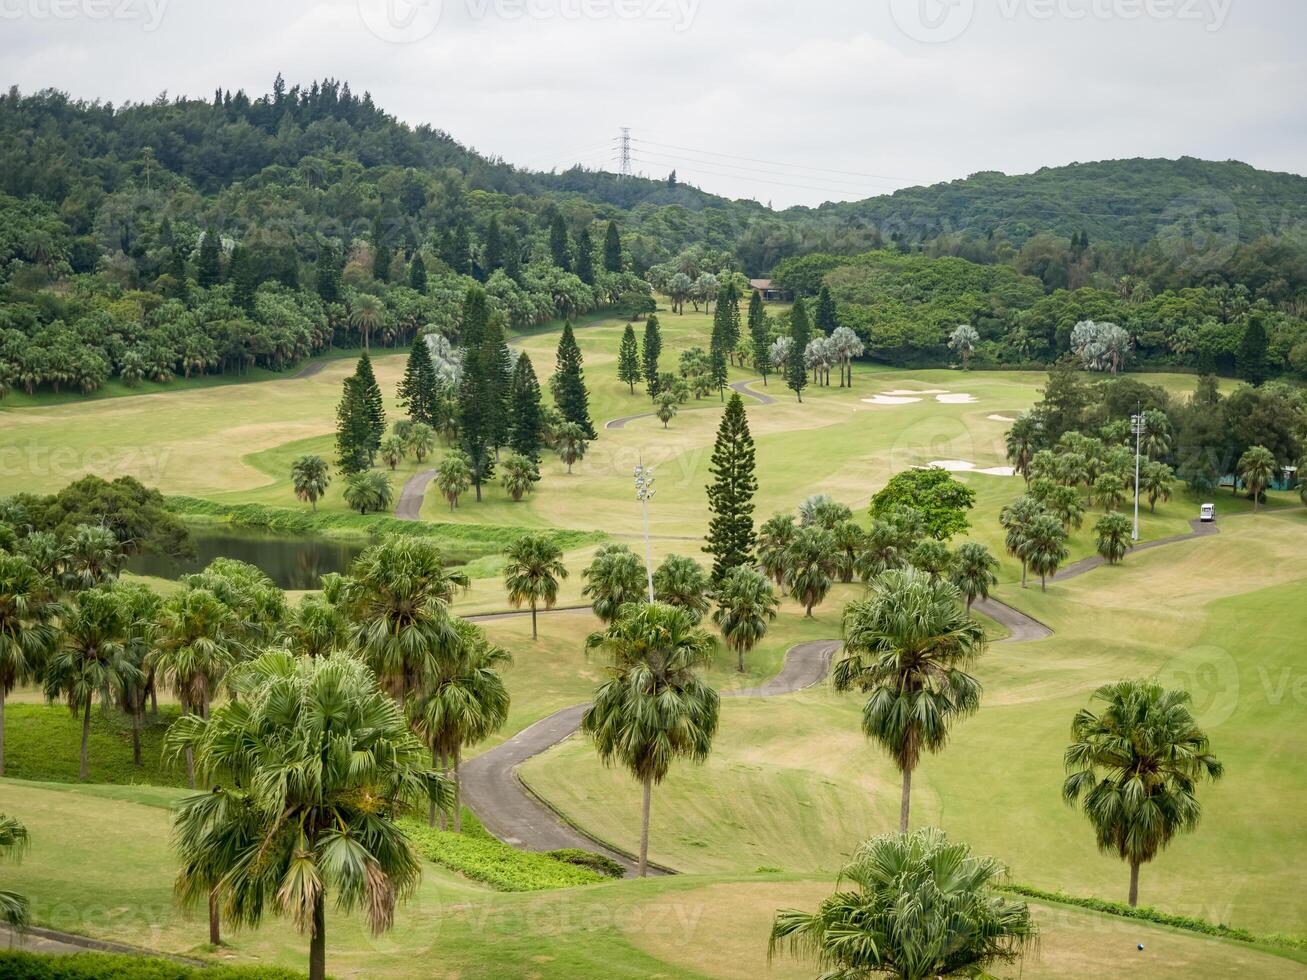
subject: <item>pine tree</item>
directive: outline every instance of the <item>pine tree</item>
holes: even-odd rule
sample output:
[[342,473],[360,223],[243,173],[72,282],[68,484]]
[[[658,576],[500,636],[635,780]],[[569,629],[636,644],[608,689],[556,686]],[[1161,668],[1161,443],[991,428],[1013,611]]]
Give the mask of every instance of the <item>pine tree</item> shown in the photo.
[[504,246],[504,241],[497,215],[492,215],[488,226],[483,250],[482,265],[487,278],[505,265]]
[[409,287],[421,294],[426,294],[428,287],[428,283],[426,267],[421,255],[417,254],[414,258],[409,271]]
[[553,264],[564,271],[571,271],[571,252],[566,224],[562,215],[556,213],[553,219],[550,230],[550,250]]
[[619,230],[615,221],[610,221],[607,227],[604,245],[604,268],[607,273],[621,273],[623,269],[622,246]]
[[632,325],[628,324],[625,329],[619,350],[618,367],[618,377],[620,381],[628,384],[632,395],[634,392],[634,385],[642,379],[639,348],[634,329]]
[[452,229],[448,229],[441,235],[441,258],[453,273],[459,275],[467,275],[470,271],[470,244],[467,228],[460,222]]
[[511,226],[503,232],[504,250],[504,262],[503,269],[506,275],[515,281],[520,279],[522,269],[521,264],[521,246],[517,235]]
[[484,340],[486,327],[489,321],[489,308],[487,295],[481,287],[473,286],[466,292],[462,309],[460,338],[462,346],[469,352],[479,348]]
[[803,299],[799,297],[795,302],[791,315],[791,330],[790,335],[792,342],[791,351],[786,361],[786,385],[797,394],[798,402],[802,403],[802,391],[808,384],[808,376],[804,358],[804,353],[811,339],[811,327]]
[[414,423],[422,423],[436,429],[435,407],[433,401],[436,395],[435,372],[430,357],[430,350],[423,336],[417,336],[412,343],[404,375],[398,388],[398,396],[401,405],[407,409],[409,417]]
[[1239,378],[1255,386],[1263,383],[1269,378],[1268,359],[1268,340],[1262,320],[1259,315],[1253,315],[1249,319],[1237,353],[1237,366]]
[[729,338],[730,326],[729,291],[726,286],[719,291],[710,341],[709,360],[709,374],[714,385],[719,391],[724,401],[724,390],[728,380],[728,354],[731,349]]
[[741,396],[735,392],[729,401],[718,431],[710,469],[713,481],[708,488],[708,502],[711,518],[704,551],[714,556],[712,576],[714,583],[719,583],[733,569],[754,563],[755,538],[753,516],[754,506],[753,499],[758,487],[755,472],[755,450]]
[[374,221],[371,235],[373,252],[373,278],[379,282],[388,282],[390,278],[393,255],[392,249],[386,242],[384,227],[379,215]]
[[577,424],[590,441],[598,437],[589,415],[588,394],[584,381],[582,354],[575,340],[572,324],[567,320],[558,346],[556,371],[551,381],[555,403],[565,420]]
[[337,464],[342,473],[349,474],[366,471],[372,464],[372,451],[370,447],[372,433],[366,403],[360,392],[358,378],[352,375],[344,381],[342,397],[337,410]]
[[748,323],[750,334],[755,368],[761,373],[765,387],[772,366],[770,362],[770,344],[767,328],[767,318],[760,294],[754,290],[751,298],[748,316]]
[[316,286],[318,294],[324,303],[333,304],[339,302],[341,293],[341,267],[335,246],[329,242],[324,242],[319,249],[316,265]]
[[823,285],[819,293],[814,318],[816,328],[822,331],[828,338],[839,325],[837,319],[835,302],[828,287]]
[[364,404],[370,432],[369,447],[370,453],[376,453],[386,432],[386,419],[382,393],[376,380],[368,352],[364,351],[359,359],[355,374],[358,388],[358,394]]
[[209,225],[200,242],[197,266],[196,280],[198,285],[203,288],[210,288],[219,284],[221,280],[220,246],[217,234],[213,227]]
[[659,391],[659,366],[662,344],[659,322],[656,316],[650,315],[647,319],[645,328],[642,355],[642,365],[648,393],[651,399],[657,398]]
[[248,251],[244,246],[239,245],[233,248],[229,265],[229,279],[233,287],[233,302],[247,313],[253,313],[257,285],[253,264]]
[[493,477],[493,432],[497,417],[491,399],[491,388],[483,356],[486,350],[483,346],[465,348],[461,381],[458,394],[460,447],[468,458],[476,499],[480,503],[482,486]]
[[514,452],[539,463],[540,449],[543,444],[543,417],[541,389],[530,358],[524,351],[519,357],[513,373],[509,397],[510,417],[509,446]]
[[577,241],[575,260],[575,271],[578,277],[587,285],[592,285],[595,280],[594,255],[593,241],[588,229],[583,228]]
[[491,446],[496,449],[507,443],[509,422],[508,413],[508,399],[512,376],[512,362],[499,317],[491,317],[485,328],[480,357],[480,365],[485,374],[485,419],[486,435]]

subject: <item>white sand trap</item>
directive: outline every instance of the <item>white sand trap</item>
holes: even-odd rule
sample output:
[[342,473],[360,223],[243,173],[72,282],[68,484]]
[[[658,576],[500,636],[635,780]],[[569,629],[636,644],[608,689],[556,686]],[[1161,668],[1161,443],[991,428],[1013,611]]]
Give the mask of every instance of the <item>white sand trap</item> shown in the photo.
[[900,389],[890,391],[883,393],[889,396],[910,396],[921,395],[919,396],[948,394],[948,390],[938,389],[913,390]]
[[1015,475],[1015,469],[1011,466],[1001,466],[985,468],[977,468],[976,464],[963,460],[939,460],[930,462],[929,467],[943,469],[949,472],[972,472],[986,475],[1008,477]]
[[884,395],[877,395],[872,398],[862,399],[863,402],[868,404],[886,406],[899,406],[921,402],[923,399],[916,397],[900,397]]
[[990,421],[1005,423],[1014,423],[1019,420],[1015,417],[998,414],[992,414],[987,417]]
[[978,401],[973,395],[966,393],[953,393],[955,394],[944,393],[936,396],[936,400],[942,404],[972,404]]

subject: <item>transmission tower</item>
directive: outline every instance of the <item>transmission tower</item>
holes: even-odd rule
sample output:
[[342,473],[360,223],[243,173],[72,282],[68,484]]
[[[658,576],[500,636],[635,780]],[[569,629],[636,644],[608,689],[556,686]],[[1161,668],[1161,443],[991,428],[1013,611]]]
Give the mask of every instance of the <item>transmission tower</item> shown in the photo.
[[621,176],[628,177],[632,176],[631,144],[631,131],[629,127],[621,127],[619,171]]

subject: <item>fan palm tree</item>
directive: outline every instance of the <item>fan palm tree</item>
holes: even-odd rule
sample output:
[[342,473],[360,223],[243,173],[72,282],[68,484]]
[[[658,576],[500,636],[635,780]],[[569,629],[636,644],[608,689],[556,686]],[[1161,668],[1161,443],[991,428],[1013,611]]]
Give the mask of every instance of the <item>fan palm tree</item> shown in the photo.
[[908,562],[908,557],[915,548],[924,534],[924,526],[918,512],[905,508],[896,508],[880,518],[875,519],[865,537],[863,549],[856,562],[856,571],[864,583],[868,583],[887,570],[904,567]]
[[798,530],[784,553],[785,583],[790,595],[805,607],[805,618],[812,618],[812,609],[824,600],[833,584],[833,578],[838,564],[834,538],[831,532],[812,524]]
[[404,459],[407,451],[407,446],[404,440],[397,435],[389,435],[382,440],[379,449],[379,453],[382,460],[394,471]]
[[654,572],[653,580],[655,597],[658,602],[681,608],[689,615],[693,624],[698,626],[709,609],[709,598],[710,582],[708,576],[700,565],[691,558],[671,554]]
[[533,490],[534,486],[540,479],[537,465],[528,457],[518,454],[512,454],[505,459],[501,466],[501,481],[506,491],[515,502],[520,502],[525,495]]
[[1150,462],[1143,467],[1141,477],[1141,491],[1149,497],[1150,512],[1155,512],[1156,503],[1159,499],[1165,502],[1171,501],[1172,493],[1172,486],[1174,478],[1174,473],[1170,466],[1160,462]]
[[127,654],[125,644],[129,622],[127,605],[120,595],[111,590],[95,589],[79,593],[73,607],[63,619],[61,643],[47,663],[43,678],[44,693],[49,701],[64,699],[74,717],[81,716],[81,734],[79,764],[79,781],[86,782],[89,777],[89,739],[92,702],[98,697],[104,705],[112,699],[122,700],[122,693],[140,680],[140,671]]
[[980,342],[979,333],[970,324],[963,324],[956,327],[950,336],[948,343],[949,348],[959,354],[962,358],[964,371],[969,370],[969,364],[976,347]]
[[63,543],[60,565],[63,569],[63,580],[67,589],[73,591],[92,589],[117,575],[125,556],[113,531],[107,527],[81,523]]
[[565,422],[555,428],[554,437],[554,448],[561,461],[567,466],[567,472],[571,475],[573,465],[583,459],[588,449],[589,444],[585,436],[585,431],[579,424],[572,422]]
[[1261,495],[1274,479],[1277,468],[1274,455],[1263,446],[1254,446],[1247,450],[1240,459],[1238,465],[1239,477],[1252,496],[1254,504],[1254,512],[1258,512]]
[[190,752],[217,789],[181,800],[174,815],[174,844],[181,862],[175,891],[188,904],[212,895],[223,918],[234,927],[259,925],[267,911],[289,918],[309,939],[309,977],[324,980],[326,973],[325,911],[328,894],[334,891],[337,908],[345,912],[362,909],[375,936],[391,927],[397,902],[410,895],[420,879],[421,865],[412,845],[394,821],[431,800],[446,807],[453,794],[448,782],[428,767],[423,745],[410,730],[400,708],[378,691],[375,676],[354,658],[298,659],[284,651],[269,651],[241,669],[236,683],[241,701],[219,707],[210,719],[189,716],[170,729],[164,745],[171,757]]
[[998,584],[999,562],[983,544],[971,542],[961,546],[954,555],[949,570],[949,579],[965,598],[968,612],[976,600],[989,598],[991,587]]
[[57,643],[59,633],[53,623],[62,610],[55,596],[55,586],[51,578],[38,572],[26,558],[0,552],[0,775],[4,774],[4,711],[6,698],[18,684],[29,682],[38,677],[45,660]]
[[388,477],[380,472],[369,471],[360,473],[351,474],[347,477],[345,490],[343,495],[347,504],[362,515],[372,512],[382,512],[390,509],[394,496],[393,485]]
[[1130,864],[1129,905],[1137,905],[1140,866],[1153,860],[1178,834],[1195,830],[1202,815],[1195,788],[1204,778],[1218,780],[1224,772],[1222,764],[1211,754],[1208,737],[1197,725],[1190,709],[1190,694],[1181,690],[1168,690],[1151,681],[1124,681],[1098,688],[1092,699],[1104,705],[1100,714],[1086,708],[1077,713],[1072,724],[1072,743],[1065,752],[1066,777],[1062,797],[1070,806],[1079,802],[1094,828],[1100,851],[1116,855]]
[[1014,422],[1006,435],[1006,447],[1007,457],[1017,473],[1029,483],[1031,476],[1031,464],[1041,433],[1041,426],[1035,416],[1023,415]]
[[1097,553],[1110,564],[1116,564],[1122,561],[1131,546],[1133,527],[1129,518],[1123,514],[1114,512],[1105,515],[1095,524],[1095,531],[1097,538]]
[[866,533],[851,520],[845,520],[837,523],[831,530],[837,552],[837,576],[842,583],[851,583],[857,573],[858,559],[864,551],[866,544]]
[[1144,429],[1141,439],[1142,447],[1149,460],[1155,460],[1167,454],[1170,449],[1172,433],[1169,419],[1163,410],[1150,409],[1143,412]]
[[908,564],[928,574],[935,580],[941,579],[950,568],[953,562],[953,556],[944,542],[933,539],[926,539],[917,543],[908,555]]
[[1068,556],[1067,532],[1056,516],[1045,513],[1035,517],[1027,529],[1023,543],[1021,555],[1028,568],[1041,577],[1041,591],[1047,592],[1047,579],[1054,575]]
[[[462,747],[480,742],[503,727],[507,719],[510,697],[498,669],[511,664],[512,658],[506,651],[490,643],[480,628],[464,620],[455,619],[453,625],[457,640],[434,661],[435,672],[421,678],[421,685],[408,702],[409,717],[414,730],[431,751],[432,767],[452,770],[454,832],[462,832],[459,771]],[[437,808],[434,801],[430,805],[429,824],[436,826]]]
[[437,486],[449,503],[451,512],[456,509],[459,497],[472,486],[469,457],[461,451],[453,450],[447,454],[438,467],[435,479]]
[[582,594],[590,599],[596,616],[606,624],[610,625],[617,621],[624,605],[648,601],[646,568],[638,557],[625,545],[607,545],[599,549],[590,565],[582,573],[585,583]]
[[[18,860],[28,845],[29,837],[25,826],[15,818],[0,814],[0,858]],[[30,907],[26,897],[10,891],[0,889],[0,920],[13,929],[20,930],[28,925],[30,918]]]
[[758,537],[758,551],[759,563],[763,571],[779,586],[784,583],[785,559],[785,552],[797,532],[795,516],[791,514],[777,514],[762,524]]
[[745,673],[745,657],[767,634],[770,622],[776,618],[779,602],[770,579],[764,574],[745,565],[728,571],[713,595],[717,607],[712,616],[713,622],[721,632],[728,648],[737,653],[739,673]]
[[1005,532],[1005,547],[1009,554],[1022,562],[1022,589],[1027,587],[1028,572],[1027,541],[1031,526],[1037,517],[1047,513],[1041,503],[1032,496],[1027,495],[1019,498],[1000,510],[1000,524]]
[[298,500],[311,503],[312,509],[316,512],[318,500],[324,496],[330,484],[329,467],[325,459],[316,455],[306,455],[297,458],[292,464],[291,477],[294,492]]
[[133,764],[139,768],[142,764],[141,731],[143,725],[146,700],[154,691],[155,679],[153,670],[149,667],[149,658],[158,636],[158,621],[164,598],[144,584],[116,582],[111,587],[122,599],[127,613],[127,625],[123,644],[124,656],[135,669],[135,675],[118,692],[121,707],[132,719]]
[[613,660],[610,678],[600,686],[582,718],[582,730],[592,738],[604,764],[624,766],[643,786],[638,874],[642,877],[647,873],[649,828],[652,786],[664,780],[673,762],[681,757],[700,763],[708,757],[717,728],[720,703],[719,694],[700,679],[695,671],[710,664],[714,641],[710,635],[694,626],[685,610],[660,603],[629,605],[603,636],[603,645],[609,649]]
[[562,550],[550,536],[537,534],[520,537],[510,545],[506,553],[504,576],[509,601],[516,609],[528,604],[531,610],[533,640],[538,640],[537,612],[542,603],[546,610],[553,608],[557,601],[560,583],[570,575],[562,560]]
[[1107,472],[1100,475],[1096,480],[1093,486],[1093,497],[1108,511],[1113,511],[1119,509],[1125,501],[1126,493],[1125,481],[1115,473]]
[[951,723],[978,710],[982,685],[965,670],[985,647],[984,628],[963,610],[960,591],[948,582],[936,581],[916,569],[888,571],[872,584],[870,598],[849,604],[844,617],[844,653],[833,670],[833,682],[839,692],[857,688],[870,695],[863,709],[863,734],[879,743],[889,754],[902,774],[900,831],[908,829],[912,775],[923,752],[937,753],[946,746]]
[[771,933],[769,956],[786,944],[794,956],[816,960],[826,978],[861,978],[876,975],[914,980],[954,977],[989,977],[992,965],[1015,963],[1038,935],[1027,904],[1007,898],[995,890],[1007,870],[992,857],[974,856],[967,845],[949,842],[943,831],[929,827],[910,834],[886,835],[864,842],[841,872],[839,882],[851,884],[822,902],[815,914],[791,909],[777,912]]
[[377,297],[366,294],[358,294],[352,299],[348,323],[360,333],[365,351],[370,348],[370,338],[373,333],[382,328],[385,322],[385,307]]
[[404,438],[408,450],[412,452],[419,463],[423,463],[435,448],[435,433],[431,426],[425,423],[420,422],[411,424]]
[[349,624],[339,607],[317,596],[308,596],[289,612],[280,628],[279,642],[295,656],[326,657],[338,651],[348,649],[351,635]]

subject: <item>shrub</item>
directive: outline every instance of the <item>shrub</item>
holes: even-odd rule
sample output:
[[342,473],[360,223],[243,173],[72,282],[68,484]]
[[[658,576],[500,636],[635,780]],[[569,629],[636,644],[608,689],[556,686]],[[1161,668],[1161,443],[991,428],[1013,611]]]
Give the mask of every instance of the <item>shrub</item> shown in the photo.
[[265,966],[248,967],[194,966],[160,958],[90,953],[61,956],[42,955],[18,951],[0,950],[0,980],[303,980],[304,974]]
[[548,856],[566,863],[589,869],[607,877],[616,879],[624,877],[626,871],[620,863],[604,855],[580,849],[571,848],[546,852]]

